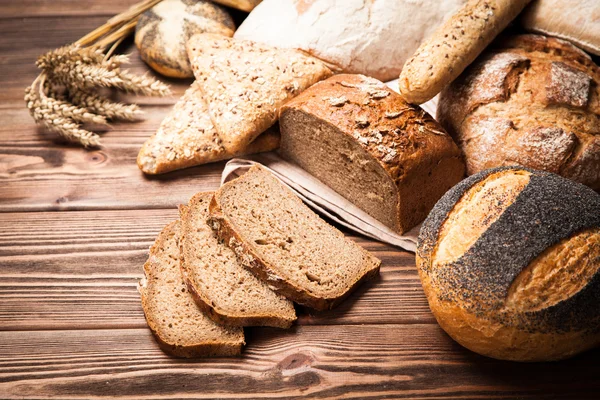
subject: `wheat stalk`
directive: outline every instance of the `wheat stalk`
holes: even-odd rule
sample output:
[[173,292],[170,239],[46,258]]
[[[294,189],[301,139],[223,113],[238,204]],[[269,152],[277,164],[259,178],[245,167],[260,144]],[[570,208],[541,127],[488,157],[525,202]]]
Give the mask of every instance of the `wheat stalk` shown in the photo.
[[137,105],[116,103],[94,92],[98,87],[111,88],[148,96],[165,96],[171,93],[167,85],[148,75],[139,76],[125,70],[121,70],[121,66],[129,62],[128,55],[113,55],[117,47],[135,28],[139,15],[162,0],[145,0],[134,5],[124,12],[112,18],[105,24],[86,35],[74,43],[51,51],[39,57],[35,64],[43,71],[25,91],[25,102],[34,120],[48,129],[57,133],[69,141],[81,144],[85,147],[96,147],[100,145],[99,137],[96,133],[83,129],[80,124],[89,123],[104,124],[113,119],[133,121],[139,119],[142,113]]

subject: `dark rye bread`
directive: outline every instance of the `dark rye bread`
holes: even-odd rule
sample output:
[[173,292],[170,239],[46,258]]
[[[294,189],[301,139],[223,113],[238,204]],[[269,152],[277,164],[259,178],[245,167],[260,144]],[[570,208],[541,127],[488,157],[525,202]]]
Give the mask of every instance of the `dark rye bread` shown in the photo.
[[197,193],[191,198],[187,206],[180,206],[180,216],[182,235],[180,242],[181,266],[184,279],[198,306],[215,321],[222,324],[237,326],[267,326],[289,328],[296,319],[293,303],[270,290],[268,286],[243,267],[238,261],[234,252],[221,242],[206,222],[209,215],[208,207],[214,192]]
[[298,303],[320,310],[333,308],[363,281],[378,274],[380,261],[316,215],[270,173],[261,167],[255,165],[247,173],[223,186],[216,193],[209,207],[211,216],[209,222],[226,244],[234,250],[244,266],[253,272],[277,292]]
[[370,215],[396,232],[404,233],[420,223],[443,194],[462,179],[465,168],[461,153],[452,139],[433,118],[419,107],[410,105],[380,81],[360,75],[341,74],[317,83],[286,104],[282,109],[280,123],[282,137],[280,151],[282,156],[292,161]]
[[160,347],[166,352],[174,356],[187,358],[207,356],[227,356],[240,354],[244,341],[244,336],[242,328],[221,326],[211,320],[196,305],[183,280],[179,266],[179,250],[178,243],[180,232],[179,221],[168,224],[159,235],[151,249],[148,260],[144,266],[145,277],[141,281],[138,287],[146,320]]
[[[600,343],[600,196],[588,187],[549,173],[517,167],[505,167],[487,170],[472,176],[454,187],[438,202],[422,226],[417,249],[417,265],[432,309],[440,323],[454,339],[473,350],[493,357],[528,361],[564,358]],[[491,203],[489,210],[482,211],[482,218],[463,217],[460,221],[460,213],[469,213],[468,207],[486,207],[485,203]],[[482,339],[476,331],[484,332],[482,325],[495,326],[498,331]],[[471,225],[478,236],[474,238],[466,219],[476,220]],[[447,245],[443,243],[450,234],[455,240]],[[511,343],[502,348],[508,335]],[[451,246],[460,250],[446,250]],[[485,193],[478,199],[477,193]],[[461,222],[463,226],[452,228]]]

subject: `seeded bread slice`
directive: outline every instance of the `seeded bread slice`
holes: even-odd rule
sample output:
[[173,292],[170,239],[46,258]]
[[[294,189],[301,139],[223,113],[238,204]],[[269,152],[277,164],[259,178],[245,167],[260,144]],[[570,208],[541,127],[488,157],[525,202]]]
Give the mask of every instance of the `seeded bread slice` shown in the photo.
[[180,243],[181,267],[184,279],[198,306],[216,322],[228,325],[241,326],[270,326],[284,328],[289,328],[296,319],[293,303],[273,291],[239,263],[234,252],[221,242],[206,222],[209,215],[208,207],[214,192],[197,193],[189,202],[187,206],[180,206],[180,217],[182,232]]
[[226,159],[241,155],[273,150],[279,146],[279,133],[277,129],[270,129],[258,137],[251,143],[235,152],[227,151],[222,144],[223,136],[219,134],[211,121],[206,104],[202,97],[198,83],[194,82],[179,101],[175,105],[172,111],[162,122],[157,132],[145,142],[138,155],[137,160],[138,167],[146,174],[159,174],[171,171]]
[[207,356],[226,356],[240,354],[244,341],[244,336],[242,328],[221,326],[211,320],[196,305],[183,280],[179,266],[179,250],[178,243],[180,231],[179,222],[173,222],[166,226],[160,234],[151,248],[149,258],[144,267],[145,276],[140,282],[138,289],[141,295],[142,305],[147,322],[159,345],[165,352],[174,356],[189,358]]
[[331,75],[329,68],[319,60],[293,49],[279,49],[250,41],[238,40],[215,34],[196,34],[187,43],[187,50],[193,71],[208,106],[211,119],[217,130],[221,135],[223,147],[230,152],[238,152],[245,148],[260,134],[277,121],[279,108],[288,100],[313,84]]
[[295,302],[320,310],[333,308],[363,281],[378,274],[380,261],[316,215],[270,173],[259,166],[254,166],[245,174],[221,187],[211,202],[209,223],[227,245],[233,249],[244,266],[253,272],[275,290]]

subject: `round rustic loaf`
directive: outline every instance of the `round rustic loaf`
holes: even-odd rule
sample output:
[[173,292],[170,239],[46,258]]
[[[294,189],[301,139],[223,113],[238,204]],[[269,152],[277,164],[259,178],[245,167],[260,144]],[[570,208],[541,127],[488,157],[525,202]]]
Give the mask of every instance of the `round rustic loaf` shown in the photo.
[[452,135],[465,154],[468,175],[490,168],[505,165],[518,165],[553,172],[600,190],[600,69],[587,54],[565,41],[537,35],[521,35],[498,41],[455,81],[441,93],[437,117],[442,126]]
[[225,9],[208,1],[198,0],[164,0],[141,15],[136,27],[135,42],[142,58],[149,66],[159,73],[169,77],[182,78],[194,77],[188,58],[185,45],[188,39],[196,33],[212,33],[221,34],[229,37],[233,36],[235,28],[233,20]]
[[600,344],[600,206],[600,196],[588,187],[550,173],[517,167],[502,167],[481,172],[462,181],[442,197],[422,225],[417,246],[417,266],[430,307],[441,327],[460,344],[476,352],[494,358],[519,361],[542,361],[566,358]]

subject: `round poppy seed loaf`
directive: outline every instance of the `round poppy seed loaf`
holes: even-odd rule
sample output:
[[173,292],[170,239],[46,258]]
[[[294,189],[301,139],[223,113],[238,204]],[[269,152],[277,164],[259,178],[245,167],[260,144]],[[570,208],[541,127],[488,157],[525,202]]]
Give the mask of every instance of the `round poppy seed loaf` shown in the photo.
[[600,196],[589,188],[554,174],[517,167],[504,167],[480,172],[459,183],[438,202],[422,226],[417,247],[417,266],[430,307],[441,327],[460,344],[480,354],[499,359],[522,361],[546,361],[566,358],[600,344]]

